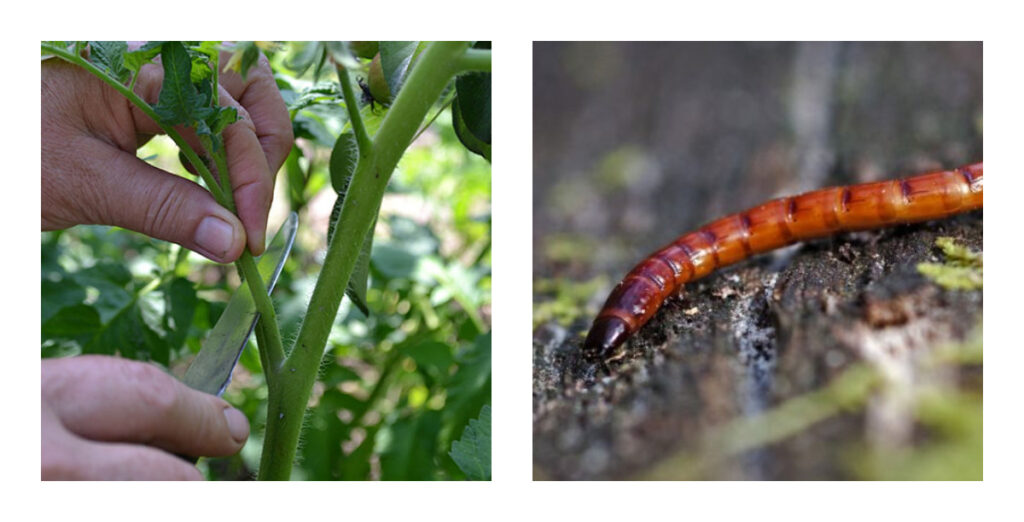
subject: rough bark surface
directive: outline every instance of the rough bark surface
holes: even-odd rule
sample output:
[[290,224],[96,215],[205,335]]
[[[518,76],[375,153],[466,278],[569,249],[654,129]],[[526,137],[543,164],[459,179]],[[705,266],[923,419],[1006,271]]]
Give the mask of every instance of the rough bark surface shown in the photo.
[[[980,251],[982,240],[981,212],[945,221],[842,236],[807,244],[781,259],[765,257],[720,272],[687,287],[686,291],[672,300],[625,347],[623,355],[602,368],[575,361],[588,325],[583,321],[566,330],[550,323],[537,331],[534,343],[534,454],[539,476],[556,479],[619,479],[643,477],[643,471],[674,452],[688,447],[698,450],[706,431],[738,417],[757,414],[786,400],[819,389],[856,362],[868,360],[880,366],[897,365],[915,352],[963,339],[981,322],[982,291],[945,290],[917,272],[916,263],[941,260],[934,240],[945,235]],[[743,455],[698,476],[717,479],[850,479],[839,448],[854,446],[865,437],[901,438],[908,434],[885,431],[912,429],[913,419],[868,427],[869,416],[886,414],[868,407],[826,419],[796,436]]]

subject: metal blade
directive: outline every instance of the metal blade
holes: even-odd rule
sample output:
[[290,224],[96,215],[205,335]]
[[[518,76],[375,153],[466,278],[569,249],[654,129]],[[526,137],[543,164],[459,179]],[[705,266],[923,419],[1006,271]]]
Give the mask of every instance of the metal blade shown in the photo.
[[[223,393],[230,381],[232,372],[259,318],[253,297],[247,284],[243,283],[236,289],[223,313],[203,343],[200,351],[182,379],[185,384],[197,390],[219,396]],[[265,280],[268,292],[272,291],[293,245],[297,229],[297,214],[293,212],[279,230],[257,262],[258,271]]]

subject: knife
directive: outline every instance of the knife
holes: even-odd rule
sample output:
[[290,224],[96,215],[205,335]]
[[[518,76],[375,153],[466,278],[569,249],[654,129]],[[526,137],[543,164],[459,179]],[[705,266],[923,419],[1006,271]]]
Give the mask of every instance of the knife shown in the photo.
[[[234,369],[246,344],[254,329],[259,317],[253,297],[248,285],[243,283],[236,289],[224,311],[203,343],[197,356],[182,378],[184,383],[194,389],[220,397],[229,383]],[[268,294],[272,291],[293,245],[297,229],[298,214],[292,212],[273,238],[262,256],[257,259],[257,268],[261,277],[265,278]]]

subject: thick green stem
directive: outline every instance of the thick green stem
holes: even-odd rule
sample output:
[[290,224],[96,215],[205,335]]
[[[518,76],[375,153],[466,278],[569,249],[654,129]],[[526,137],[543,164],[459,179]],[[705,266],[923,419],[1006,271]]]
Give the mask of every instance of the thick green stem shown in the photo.
[[468,49],[462,57],[458,61],[457,72],[491,72],[491,51],[488,49]]
[[367,154],[361,154],[338,221],[334,240],[330,245],[304,321],[294,348],[278,372],[278,386],[269,389],[267,429],[259,475],[259,479],[282,480],[289,478],[297,449],[304,412],[317,374],[328,336],[365,237],[373,221],[391,174],[431,107],[455,73],[459,57],[464,54],[468,44],[463,42],[436,42],[424,50],[382,123]]

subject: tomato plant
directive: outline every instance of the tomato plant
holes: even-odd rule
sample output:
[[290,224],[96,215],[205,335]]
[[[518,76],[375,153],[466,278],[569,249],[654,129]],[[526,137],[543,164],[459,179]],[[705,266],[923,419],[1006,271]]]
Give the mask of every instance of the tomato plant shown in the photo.
[[[488,43],[450,42],[359,42],[359,55],[344,42],[265,45],[252,42],[152,42],[132,51],[124,42],[43,42],[42,54],[74,63],[102,79],[158,123],[219,203],[234,212],[229,176],[213,176],[228,171],[221,134],[237,117],[233,109],[216,106],[217,71],[234,66],[244,75],[266,49],[298,138],[282,170],[287,206],[301,213],[302,235],[318,238],[296,247],[278,286],[287,289],[270,299],[248,251],[236,263],[237,272],[255,297],[260,318],[255,331],[257,350],[246,349],[226,398],[249,415],[255,432],[240,456],[203,463],[210,478],[246,477],[254,473],[261,479],[289,479],[294,471],[308,479],[490,479],[490,337],[489,328],[490,52]],[[174,370],[186,365],[221,312],[227,271],[175,246],[94,226],[43,235],[43,357],[118,351],[120,356],[153,361]],[[158,58],[165,72],[159,103],[150,106],[132,91],[139,69]],[[390,97],[361,104],[356,79],[376,74]],[[194,128],[203,150],[194,150],[174,128],[183,125]],[[157,142],[140,153],[156,152],[161,162],[172,148]],[[233,51],[230,62],[219,64],[222,50]],[[333,205],[323,205],[325,192],[335,198]]]

